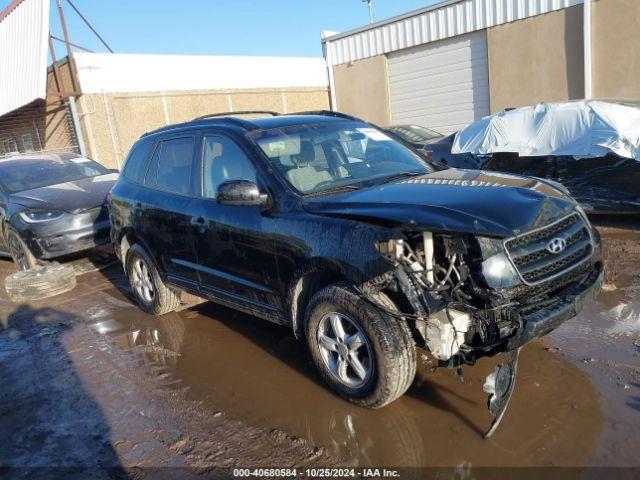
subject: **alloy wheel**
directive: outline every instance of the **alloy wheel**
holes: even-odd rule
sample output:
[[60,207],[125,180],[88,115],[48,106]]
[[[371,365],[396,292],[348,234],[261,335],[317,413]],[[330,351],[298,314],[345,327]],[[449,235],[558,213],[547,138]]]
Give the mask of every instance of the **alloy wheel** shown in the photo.
[[149,303],[153,302],[155,295],[155,290],[152,278],[148,267],[143,259],[138,257],[133,261],[132,282],[138,296],[146,302]]
[[27,258],[27,254],[24,249],[18,237],[15,234],[11,233],[8,236],[9,247],[16,265],[20,270],[28,270],[30,267],[29,262]]
[[344,314],[337,312],[332,312],[325,315],[319,322],[317,333],[317,340],[321,356],[326,366],[333,376],[347,387],[358,388],[366,384],[370,379],[373,372],[373,355],[368,339],[357,323]]

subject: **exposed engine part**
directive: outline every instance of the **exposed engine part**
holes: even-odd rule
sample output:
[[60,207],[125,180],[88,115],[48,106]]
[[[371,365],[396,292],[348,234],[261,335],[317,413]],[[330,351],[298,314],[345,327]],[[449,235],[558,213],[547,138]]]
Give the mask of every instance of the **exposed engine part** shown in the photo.
[[[461,272],[461,255],[467,251],[462,241],[448,237],[444,240],[438,237],[440,241],[437,246],[432,232],[424,232],[421,236],[410,241],[401,239],[393,240],[378,246],[380,252],[387,255],[396,265],[396,275],[399,286],[406,296],[420,320],[416,327],[432,354],[439,360],[448,360],[459,351],[471,324],[471,316],[462,310],[447,308],[452,299],[452,293],[463,284],[463,276]],[[440,247],[439,255],[436,254],[436,246]]]
[[485,438],[489,438],[497,429],[504,415],[515,386],[515,379],[520,348],[505,353],[506,362],[498,365],[494,371],[487,376],[483,389],[489,395],[488,404],[488,408],[494,419],[489,429],[485,434]]
[[[454,253],[449,256],[445,255],[438,261],[434,236],[431,232],[424,232],[418,242],[412,242],[402,239],[396,239],[378,244],[378,250],[396,264],[401,266],[413,279],[420,287],[430,292],[451,292],[458,287],[464,281],[463,266],[460,253]],[[447,251],[454,248],[446,247]]]
[[470,315],[467,313],[452,309],[446,308],[428,317],[426,324],[426,343],[431,353],[439,360],[448,360],[460,350],[460,346],[465,342],[465,335],[469,328],[471,322]]
[[430,232],[423,232],[423,245],[427,276],[427,280],[432,284],[435,284],[435,277],[433,269],[434,249],[433,238],[433,234]]

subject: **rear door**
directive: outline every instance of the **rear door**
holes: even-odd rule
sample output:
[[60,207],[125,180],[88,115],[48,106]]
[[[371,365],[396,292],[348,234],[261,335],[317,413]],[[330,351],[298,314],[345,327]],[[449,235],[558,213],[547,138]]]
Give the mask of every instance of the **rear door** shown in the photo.
[[282,316],[282,305],[273,231],[275,219],[263,214],[259,206],[232,206],[219,204],[216,199],[217,189],[221,183],[232,180],[247,180],[257,183],[262,192],[266,190],[247,151],[232,139],[222,134],[206,134],[202,142],[202,195],[198,211],[201,228],[194,240],[198,254],[200,277],[202,281],[201,289],[216,297],[222,296],[245,307],[249,305],[276,316]]
[[195,166],[198,140],[195,134],[161,138],[157,143],[144,180],[146,188],[142,188],[135,207],[138,212],[138,230],[156,260],[170,282],[191,289],[197,288],[199,278],[196,266],[196,257],[194,247],[194,208],[198,205],[194,198],[199,182],[198,170]]

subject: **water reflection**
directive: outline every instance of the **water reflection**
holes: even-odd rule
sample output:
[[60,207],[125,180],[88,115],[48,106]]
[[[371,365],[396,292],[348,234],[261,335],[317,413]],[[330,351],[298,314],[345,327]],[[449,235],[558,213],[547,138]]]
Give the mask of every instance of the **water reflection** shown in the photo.
[[440,370],[434,374],[421,365],[413,386],[403,398],[380,410],[366,410],[339,399],[322,385],[308,357],[304,343],[294,339],[288,330],[224,308],[206,304],[195,309],[153,318],[134,308],[112,308],[102,302],[103,311],[95,310],[88,316],[91,327],[121,349],[133,353],[148,364],[163,367],[180,386],[188,388],[188,396],[243,422],[269,429],[276,428],[327,449],[347,466],[412,466],[568,464],[583,464],[600,429],[599,408],[596,396],[587,378],[574,367],[562,361],[539,345],[524,349],[517,387],[504,423],[491,441],[482,440],[481,433],[491,421],[481,384],[498,359],[485,361],[465,371],[465,384],[460,383],[453,371]]

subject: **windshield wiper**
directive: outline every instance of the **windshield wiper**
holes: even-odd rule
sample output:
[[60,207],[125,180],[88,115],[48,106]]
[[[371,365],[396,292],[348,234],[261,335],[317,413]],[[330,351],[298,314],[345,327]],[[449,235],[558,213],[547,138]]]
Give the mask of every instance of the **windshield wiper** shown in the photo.
[[351,185],[343,185],[334,187],[324,190],[316,192],[311,193],[306,196],[313,197],[342,192],[347,191],[359,190],[363,186]]
[[388,183],[407,177],[411,177],[421,175],[428,173],[429,172],[423,171],[414,171],[412,172],[404,172],[385,177],[378,183]]

